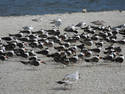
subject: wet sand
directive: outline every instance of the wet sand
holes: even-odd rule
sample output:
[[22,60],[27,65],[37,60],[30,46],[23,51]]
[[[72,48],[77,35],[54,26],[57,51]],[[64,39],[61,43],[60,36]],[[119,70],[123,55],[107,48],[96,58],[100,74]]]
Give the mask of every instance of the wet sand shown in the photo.
[[[52,61],[52,59],[41,56],[41,60],[42,59],[48,63],[46,64],[42,64],[36,68],[34,69],[30,66],[28,66],[24,65],[17,61],[24,59],[22,58],[18,59],[17,57],[10,58],[9,60],[5,61],[4,62],[0,61],[0,94],[125,94],[125,62],[120,65],[121,64],[113,64],[115,63],[105,64],[91,65],[87,66],[84,64],[84,60],[81,64],[77,64],[73,66],[62,68],[61,69],[62,66],[57,64]],[[62,14],[48,15],[24,16],[0,17],[0,36],[8,36],[8,33],[17,33],[24,26],[31,25],[37,30],[42,29],[40,28],[47,29],[51,29],[52,25],[49,24],[50,20],[52,20],[56,18],[61,18],[63,21],[63,25],[61,26],[61,30],[68,25],[76,24],[79,22],[83,21],[87,23],[87,24],[91,24],[90,22],[97,20],[101,20],[105,21],[105,25],[117,26],[125,23],[125,11],[120,12],[118,11],[109,11],[107,12],[98,12],[82,13]],[[81,75],[81,78],[77,84],[73,86],[73,89],[69,90],[64,90],[62,86],[56,84],[55,82],[63,78],[64,75],[68,73],[68,74],[73,72],[77,70],[79,70]],[[36,19],[41,17],[41,21],[39,22],[32,21],[32,19]]]

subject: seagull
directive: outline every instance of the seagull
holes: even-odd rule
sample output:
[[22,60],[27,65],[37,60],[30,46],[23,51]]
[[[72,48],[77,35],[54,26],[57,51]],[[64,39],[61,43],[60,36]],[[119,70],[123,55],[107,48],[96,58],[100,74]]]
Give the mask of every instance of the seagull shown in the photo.
[[59,30],[60,25],[61,27],[62,21],[59,17],[58,19],[55,19],[50,22],[50,23],[55,25],[55,28],[56,26]]
[[79,71],[77,71],[74,73],[65,75],[63,79],[61,81],[57,81],[58,84],[63,84],[64,86],[65,87],[70,85],[72,87],[73,84],[77,83],[77,82],[80,78],[80,76]]
[[23,29],[25,31],[32,31],[34,28],[31,26],[24,26]]

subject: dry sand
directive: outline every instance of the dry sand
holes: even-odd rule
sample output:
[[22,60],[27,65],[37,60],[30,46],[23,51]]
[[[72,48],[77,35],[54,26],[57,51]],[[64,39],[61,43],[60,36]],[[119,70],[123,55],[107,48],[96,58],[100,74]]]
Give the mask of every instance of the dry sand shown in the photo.
[[[77,65],[64,68],[60,68],[59,65],[53,64],[55,63],[50,59],[44,57],[40,57],[48,63],[46,64],[41,64],[40,66],[33,70],[31,66],[27,66],[22,64],[18,62],[19,60],[15,57],[7,61],[1,62],[0,60],[0,94],[125,94],[125,61],[122,65],[116,64],[101,65],[87,66],[83,63],[81,64],[77,64]],[[44,15],[27,16],[9,17],[0,17],[0,36],[8,36],[8,33],[15,33],[19,31],[23,26],[32,25],[37,30],[42,29],[40,28],[47,29],[52,28],[52,25],[49,24],[50,20],[52,20],[59,17],[59,18],[63,19],[63,24],[61,28],[62,29],[68,25],[75,24],[82,21],[86,22],[88,24],[93,21],[98,20],[103,20],[106,22],[105,25],[118,26],[116,25],[124,24],[125,22],[125,11],[120,12],[118,11],[110,11],[108,12],[100,12],[80,13],[64,14]],[[81,79],[77,84],[73,86],[73,89],[69,90],[64,90],[61,86],[56,84],[55,82],[61,79],[62,79],[65,74],[75,72],[73,71],[79,70],[81,75]],[[38,18],[41,17],[41,22],[36,22],[32,21],[32,19],[37,18]]]

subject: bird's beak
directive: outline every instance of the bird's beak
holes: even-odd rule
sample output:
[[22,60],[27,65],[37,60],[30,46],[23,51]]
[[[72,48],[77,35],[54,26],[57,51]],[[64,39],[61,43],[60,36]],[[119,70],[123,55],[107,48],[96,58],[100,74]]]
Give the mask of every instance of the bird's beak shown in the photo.
[[6,58],[10,58],[8,56],[4,56]]
[[43,61],[42,61],[39,62],[45,64],[47,63]]
[[99,57],[99,59],[102,59],[102,57]]

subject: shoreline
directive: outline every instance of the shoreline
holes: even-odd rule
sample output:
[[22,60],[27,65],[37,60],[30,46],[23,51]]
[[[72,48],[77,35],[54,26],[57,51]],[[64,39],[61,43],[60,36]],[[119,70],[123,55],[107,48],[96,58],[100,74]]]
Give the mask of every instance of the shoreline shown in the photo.
[[[24,15],[12,15],[4,16],[0,16],[1,17],[20,17],[24,16],[22,17],[27,16],[39,16],[52,15],[59,15],[63,14],[61,15],[66,14],[72,14],[79,13],[83,13],[82,10],[78,12],[71,12],[57,13],[53,13],[39,14],[34,15],[36,14],[31,15],[33,14],[29,15],[30,14],[26,15],[28,14]],[[125,10],[105,10],[103,11],[88,11],[85,13],[94,13],[107,12],[125,12]]]

